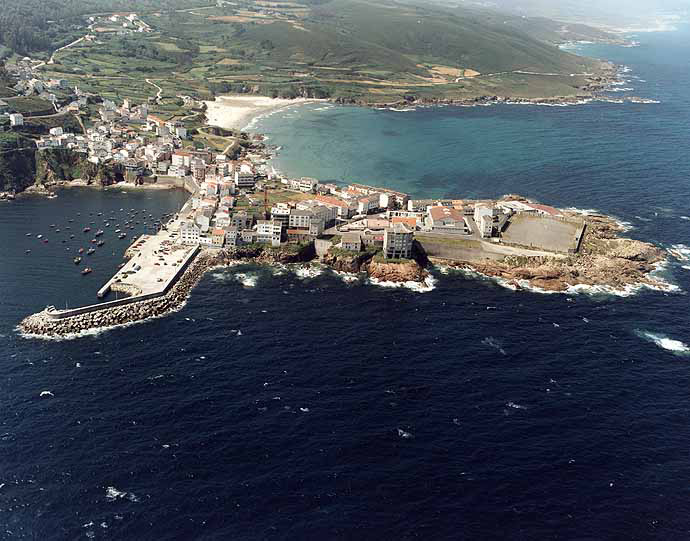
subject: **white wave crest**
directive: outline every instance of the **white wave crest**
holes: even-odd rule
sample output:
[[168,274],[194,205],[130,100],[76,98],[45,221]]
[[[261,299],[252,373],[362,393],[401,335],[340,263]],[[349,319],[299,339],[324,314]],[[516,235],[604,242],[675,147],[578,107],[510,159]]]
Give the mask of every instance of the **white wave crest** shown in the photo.
[[257,274],[243,273],[235,273],[233,276],[235,280],[239,281],[243,286],[249,288],[256,287],[259,278]]
[[690,355],[690,347],[681,341],[669,338],[668,336],[659,333],[637,330],[636,334],[642,338],[655,344],[659,347],[678,355]]
[[110,501],[115,501],[119,499],[127,499],[133,502],[139,502],[138,498],[135,494],[124,491],[120,491],[114,487],[110,486],[106,490],[106,499]]
[[685,262],[690,260],[690,248],[683,244],[677,244],[670,246],[672,247],[666,250],[672,255],[679,261]]
[[292,269],[295,274],[298,278],[303,279],[314,278],[320,275],[324,272],[323,268],[316,265],[300,265]]
[[523,405],[518,404],[511,401],[507,403],[506,406],[514,409],[525,410],[527,409],[527,407]]
[[393,288],[405,288],[418,293],[426,293],[435,289],[437,281],[438,280],[430,275],[422,282],[411,281],[403,282],[382,281],[375,278],[368,278],[367,282],[380,287]]

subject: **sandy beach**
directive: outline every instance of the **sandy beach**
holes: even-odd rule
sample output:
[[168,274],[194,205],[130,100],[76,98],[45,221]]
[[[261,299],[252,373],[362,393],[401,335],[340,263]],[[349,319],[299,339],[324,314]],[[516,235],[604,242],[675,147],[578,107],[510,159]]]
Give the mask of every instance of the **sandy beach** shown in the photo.
[[324,100],[302,98],[290,99],[273,98],[261,96],[239,95],[217,97],[215,101],[205,101],[208,108],[206,115],[209,125],[230,129],[245,129],[252,119],[259,115],[267,113],[290,106],[308,103],[319,102]]

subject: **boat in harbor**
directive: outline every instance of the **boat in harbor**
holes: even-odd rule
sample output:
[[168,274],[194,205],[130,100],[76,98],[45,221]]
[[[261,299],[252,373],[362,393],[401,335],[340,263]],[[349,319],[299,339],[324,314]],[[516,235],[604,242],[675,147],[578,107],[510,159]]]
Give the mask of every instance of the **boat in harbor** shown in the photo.
[[82,275],[84,275],[88,274],[92,272],[92,269],[89,267],[85,267],[81,272]]
[[102,240],[100,240],[97,242],[97,246],[99,246],[99,247],[104,245],[106,243]]
[[79,248],[78,253],[81,254],[85,251],[84,250],[83,248]]
[[74,258],[73,259],[74,264],[78,265],[82,260],[82,258],[78,256]]
[[122,239],[126,238],[126,233],[123,232],[118,235],[119,238]]
[[96,237],[102,236],[104,233],[104,231],[102,230],[98,230],[95,234]]
[[83,230],[84,233],[87,233],[91,231],[91,228],[89,227],[85,227]]
[[87,250],[87,255],[91,255],[96,252],[95,248],[89,248],[88,252]]
[[27,238],[28,237],[32,236],[32,233],[26,233]]
[[116,229],[115,232],[115,233],[119,233],[122,231],[120,229]]
[[35,238],[40,239],[43,237],[42,234],[40,234]]

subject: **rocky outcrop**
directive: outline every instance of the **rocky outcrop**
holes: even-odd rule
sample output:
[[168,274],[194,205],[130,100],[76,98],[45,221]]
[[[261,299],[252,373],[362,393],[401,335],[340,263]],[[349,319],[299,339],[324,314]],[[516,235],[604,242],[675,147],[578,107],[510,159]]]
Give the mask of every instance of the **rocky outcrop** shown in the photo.
[[75,179],[82,179],[88,184],[106,186],[124,180],[124,170],[120,164],[94,164],[88,161],[86,155],[66,149],[55,148],[38,150],[33,140],[18,135],[10,141],[6,139],[0,142],[0,192],[20,193],[28,190],[35,193],[47,193],[50,188]]
[[644,284],[657,287],[663,286],[649,274],[666,258],[664,254],[657,246],[636,240],[616,237],[621,230],[621,226],[609,218],[600,216],[586,218],[587,228],[580,253],[566,257],[507,257],[501,261],[491,261],[467,263],[463,262],[450,263],[451,266],[469,268],[488,276],[499,278],[516,287],[527,286],[549,291],[562,292],[567,290],[572,286],[603,286],[620,291],[631,286]]
[[258,244],[243,246],[222,251],[219,256],[220,260],[229,261],[243,260],[260,264],[285,264],[307,262],[315,258],[315,252],[313,242],[301,245],[282,245],[278,248]]
[[422,282],[428,277],[428,273],[420,264],[413,260],[401,262],[393,262],[391,263],[374,259],[366,265],[367,272],[371,278],[383,282],[394,282],[398,283],[411,282]]
[[336,271],[355,274],[366,270],[366,264],[370,261],[374,254],[367,252],[358,253],[341,250],[332,249],[322,258],[322,262]]
[[55,148],[37,151],[36,158],[36,166],[35,183],[45,186],[49,186],[76,179],[82,179],[88,184],[92,184],[100,186],[107,186],[124,180],[124,169],[121,164],[95,164],[88,161],[86,155],[66,149]]

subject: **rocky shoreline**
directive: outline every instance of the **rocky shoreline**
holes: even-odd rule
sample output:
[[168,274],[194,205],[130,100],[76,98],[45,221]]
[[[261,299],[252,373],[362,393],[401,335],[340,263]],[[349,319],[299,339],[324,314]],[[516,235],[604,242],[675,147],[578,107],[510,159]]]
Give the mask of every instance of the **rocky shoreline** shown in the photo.
[[[313,260],[315,255],[313,245],[306,245],[291,251],[266,249],[262,247],[254,246],[233,250],[203,250],[196,258],[170,290],[160,297],[100,308],[81,314],[58,319],[50,316],[47,309],[27,317],[18,324],[18,329],[26,338],[56,338],[75,337],[94,329],[104,329],[131,324],[152,318],[162,317],[182,308],[192,290],[208,270],[230,266],[240,263],[251,263],[265,265],[307,263]],[[407,262],[385,263],[370,261],[368,257],[363,266],[357,266],[356,272],[366,271],[370,277],[383,282],[423,282],[429,274],[415,261]],[[116,283],[113,288],[130,295],[135,295],[140,293],[134,289],[120,289]],[[329,266],[336,270],[340,270],[334,259]]]
[[454,268],[473,271],[485,276],[499,280],[503,284],[514,289],[532,289],[540,291],[564,293],[579,288],[596,288],[616,293],[624,293],[633,288],[644,286],[662,290],[670,290],[671,286],[651,275],[667,260],[666,252],[649,243],[617,236],[624,230],[622,226],[609,217],[597,215],[584,217],[587,227],[580,252],[566,257],[506,257],[503,261],[455,262],[432,258],[433,263]]
[[[640,286],[670,290],[670,286],[651,275],[667,258],[665,252],[652,244],[618,236],[625,229],[613,219],[602,215],[578,215],[587,225],[579,253],[566,256],[507,256],[503,260],[451,261],[434,258],[430,260],[433,264],[477,272],[513,289],[530,289],[547,292],[569,292],[578,287],[603,289],[607,291],[624,293]],[[180,309],[194,287],[208,270],[243,263],[252,263],[262,265],[280,265],[312,262],[316,257],[314,243],[275,249],[260,245],[252,245],[230,250],[203,249],[167,293],[159,297],[100,308],[81,314],[58,319],[50,316],[47,309],[24,319],[17,328],[27,337],[70,337],[90,330],[129,324],[151,318],[160,317]],[[419,246],[415,243],[415,260],[385,260],[375,251],[356,253],[332,247],[321,257],[321,263],[337,272],[352,274],[366,273],[374,283],[402,284],[425,283],[430,276],[427,268],[429,261]],[[123,293],[135,296],[139,291],[127,289]]]

